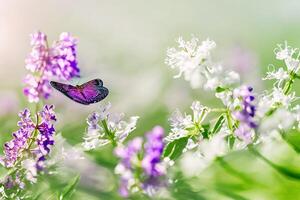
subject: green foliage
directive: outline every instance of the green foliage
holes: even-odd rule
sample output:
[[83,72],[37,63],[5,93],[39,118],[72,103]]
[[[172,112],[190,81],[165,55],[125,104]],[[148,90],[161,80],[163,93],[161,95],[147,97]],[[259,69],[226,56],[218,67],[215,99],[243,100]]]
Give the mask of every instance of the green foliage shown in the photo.
[[66,200],[71,199],[71,197],[75,191],[76,189],[76,187],[80,179],[80,176],[79,175],[77,176],[70,181],[63,189],[59,194],[58,197],[59,200]]
[[215,124],[212,131],[212,134],[214,134],[220,131],[221,128],[225,121],[225,116],[222,114],[218,119]]
[[175,140],[167,144],[167,145],[164,150],[163,155],[163,157],[168,157],[172,160],[176,160],[182,153],[183,149],[185,148],[189,138],[190,137],[186,136]]

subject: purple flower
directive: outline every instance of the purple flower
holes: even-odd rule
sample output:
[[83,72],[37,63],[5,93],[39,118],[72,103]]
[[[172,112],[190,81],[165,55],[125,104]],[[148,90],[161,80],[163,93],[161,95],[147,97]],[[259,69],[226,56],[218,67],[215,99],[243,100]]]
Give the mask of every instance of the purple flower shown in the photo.
[[29,110],[25,108],[25,110],[19,113],[20,121],[18,122],[19,130],[13,133],[13,139],[10,141],[5,143],[4,146],[4,150],[5,156],[3,159],[4,165],[9,168],[14,166],[16,160],[20,157],[20,153],[23,149],[27,147],[27,142],[31,135],[35,127],[34,123],[33,122],[30,117],[31,115]]
[[[54,144],[53,136],[55,132],[53,124],[56,120],[56,118],[53,105],[45,105],[42,111],[37,114],[37,118],[42,119],[38,125],[32,121],[30,111],[27,109],[19,113],[20,121],[18,122],[19,130],[13,133],[13,139],[4,145],[4,151],[5,155],[2,160],[4,165],[9,168],[13,167],[18,159],[22,156],[23,150],[30,150],[32,153],[34,158],[36,158],[37,168],[40,169],[45,158],[49,153],[51,148]],[[34,132],[38,135],[33,135]],[[35,138],[31,137],[35,136]]]
[[164,131],[162,127],[156,126],[151,132],[147,133],[147,142],[145,145],[145,154],[144,158],[142,162],[142,166],[145,172],[148,176],[154,176],[154,177],[163,175],[165,173],[164,172],[160,166],[162,152],[163,152],[164,145],[163,140],[164,135]]
[[99,119],[99,114],[96,112],[94,112],[90,114],[87,119],[88,129],[91,130],[95,130],[100,128],[99,123],[98,125]]
[[68,33],[61,33],[59,41],[55,42],[51,50],[52,56],[51,62],[52,68],[48,71],[52,71],[52,75],[56,76],[60,79],[64,80],[68,80],[74,77],[78,77],[80,71],[77,65],[76,55],[76,51],[77,39],[73,37]]
[[136,138],[135,138],[131,141],[128,143],[127,147],[118,147],[115,149],[115,153],[120,159],[121,157],[121,164],[125,167],[131,170],[133,162],[136,160],[137,153],[141,151],[143,139],[139,137],[138,137]]
[[162,162],[161,158],[163,151],[164,145],[163,141],[164,131],[161,127],[157,126],[150,132],[146,134],[147,141],[144,145],[144,149],[142,149],[142,145],[143,141],[142,138],[136,138],[128,143],[127,147],[116,147],[115,153],[121,160],[119,164],[115,167],[115,172],[121,176],[120,181],[120,186],[119,191],[120,195],[124,197],[128,197],[131,191],[142,189],[144,193],[151,195],[161,187],[165,185],[165,182],[163,178],[166,172],[165,167]]
[[55,145],[54,144],[54,139],[53,137],[55,133],[55,130],[53,124],[56,120],[56,117],[54,111],[54,106],[52,105],[45,105],[43,109],[40,113],[42,120],[41,124],[39,124],[37,128],[39,132],[38,136],[37,137],[36,142],[38,146],[37,150],[35,150],[35,153],[37,157],[37,169],[42,169],[43,163],[45,161],[45,157],[49,154],[51,146]]
[[235,131],[236,136],[238,137],[247,143],[250,143],[252,139],[252,130],[258,127],[254,120],[256,109],[254,102],[255,98],[253,94],[253,88],[244,86],[244,87],[238,89],[238,90],[234,91],[234,94],[235,98],[240,98],[241,100],[241,110],[234,112],[233,115],[240,123],[238,128]]
[[31,44],[32,48],[31,52],[28,56],[25,61],[27,69],[34,74],[28,74],[24,80],[26,86],[24,89],[24,93],[28,98],[29,102],[38,102],[41,97],[47,99],[50,95],[51,91],[51,87],[49,83],[49,78],[57,78],[61,80],[68,80],[74,77],[79,77],[79,69],[77,65],[76,54],[76,50],[77,40],[68,33],[62,33],[59,40],[55,42],[50,48],[48,45],[47,36],[41,32],[36,32],[31,35]]
[[136,186],[134,175],[134,170],[139,163],[138,154],[142,149],[142,142],[143,142],[142,138],[138,137],[128,143],[127,147],[117,147],[115,150],[115,154],[121,159],[120,163],[116,166],[115,171],[116,173],[121,175],[119,192],[121,196],[126,197],[128,197],[130,191],[135,184]]

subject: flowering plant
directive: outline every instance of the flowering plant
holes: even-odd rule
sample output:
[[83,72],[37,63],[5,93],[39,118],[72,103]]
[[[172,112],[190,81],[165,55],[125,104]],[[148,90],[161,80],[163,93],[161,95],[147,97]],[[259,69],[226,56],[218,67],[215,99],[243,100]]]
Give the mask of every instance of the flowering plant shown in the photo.
[[[84,134],[82,138],[73,132],[80,132],[77,126],[72,133],[80,145],[69,146],[56,129],[57,115],[54,111],[54,105],[43,104],[51,95],[50,80],[55,79],[66,81],[79,76],[79,69],[77,65],[77,39],[67,33],[61,33],[59,40],[49,47],[45,33],[37,32],[31,35],[32,50],[26,60],[26,67],[31,73],[26,76],[24,93],[29,103],[35,103],[36,111],[26,108],[19,113],[18,130],[12,133],[12,138],[3,145],[4,154],[0,160],[5,170],[1,179],[0,189],[1,199],[37,199],[44,194],[35,195],[31,189],[35,187],[44,189],[48,187],[37,183],[45,177],[50,178],[58,174],[60,169],[66,167],[72,168],[76,174],[81,174],[70,181],[61,189],[55,188],[58,199],[70,199],[78,183],[84,185],[90,180],[94,184],[87,187],[98,187],[97,181],[104,180],[100,185],[109,186],[96,194],[109,199],[127,198],[140,199],[148,198],[157,199],[205,199],[200,193],[213,190],[235,199],[245,199],[244,197],[228,189],[221,184],[209,188],[207,181],[200,184],[192,178],[207,170],[216,163],[241,182],[253,185],[254,178],[236,169],[227,160],[233,153],[244,152],[262,161],[284,177],[299,181],[300,171],[269,160],[264,154],[269,144],[284,141],[298,154],[300,145],[289,139],[290,132],[299,134],[300,124],[300,107],[297,103],[298,98],[293,88],[295,81],[300,78],[299,71],[300,65],[299,50],[291,47],[286,43],[277,47],[274,52],[276,59],[283,62],[284,67],[269,66],[264,80],[274,80],[273,88],[260,93],[250,85],[242,84],[239,74],[213,60],[212,51],[216,46],[215,42],[209,39],[202,42],[194,36],[189,42],[180,37],[178,41],[178,48],[168,48],[165,63],[170,67],[179,71],[175,78],[183,77],[193,88],[213,94],[220,106],[205,105],[198,100],[193,101],[190,107],[191,113],[182,113],[178,108],[170,115],[168,128],[157,125],[145,134],[137,125],[139,116],[133,116],[126,119],[124,114],[111,113],[111,103],[102,103],[97,111],[93,112],[88,116],[83,129]],[[97,175],[97,167],[86,167],[84,163],[94,159],[101,164],[101,175]],[[110,178],[118,187],[109,187]],[[111,191],[117,188],[119,195],[114,195]],[[146,123],[147,119],[141,118],[140,123]],[[50,193],[49,200],[54,195]],[[200,192],[194,190],[201,188]],[[84,158],[83,162],[77,161]]]

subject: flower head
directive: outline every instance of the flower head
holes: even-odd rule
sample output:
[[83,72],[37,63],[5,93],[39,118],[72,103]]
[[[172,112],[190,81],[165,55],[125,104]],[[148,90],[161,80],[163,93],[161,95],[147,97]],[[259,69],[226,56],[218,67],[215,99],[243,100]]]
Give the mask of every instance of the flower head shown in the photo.
[[49,82],[49,78],[57,78],[61,80],[70,80],[71,78],[79,76],[79,69],[77,65],[76,54],[76,50],[77,40],[68,33],[62,33],[59,40],[55,42],[50,48],[48,45],[47,36],[41,32],[36,32],[31,35],[31,43],[32,49],[25,61],[25,68],[32,73],[27,75],[24,80],[26,86],[24,89],[24,93],[27,97],[30,102],[38,102],[41,97],[46,99],[50,96],[51,88]]
[[13,186],[17,185],[21,188],[25,187],[24,186],[23,177],[27,179],[28,181],[33,183],[36,182],[37,175],[38,171],[44,169],[45,165],[45,161],[47,156],[50,152],[51,148],[54,143],[53,134],[54,136],[55,130],[53,124],[56,120],[56,117],[54,111],[54,106],[50,105],[45,105],[42,111],[38,112],[34,118],[36,121],[32,120],[31,112],[27,109],[19,113],[20,121],[18,122],[19,130],[13,133],[13,139],[4,145],[4,151],[5,155],[1,160],[2,164],[7,168],[14,168],[13,181]]
[[169,120],[171,124],[171,131],[167,137],[165,139],[168,141],[172,141],[188,135],[190,130],[194,128],[198,129],[197,128],[197,126],[202,123],[205,119],[210,110],[209,108],[204,106],[198,101],[194,101],[192,104],[191,108],[193,112],[193,115],[181,114],[180,110],[176,110],[172,115]]
[[4,164],[7,168],[13,167],[17,159],[21,156],[20,152],[27,147],[27,143],[32,134],[33,131],[35,126],[32,120],[31,119],[31,114],[29,110],[25,109],[26,110],[19,112],[20,121],[18,122],[19,130],[13,133],[13,139],[10,141],[5,143],[4,145],[4,149],[5,157],[3,158]]
[[234,97],[241,100],[241,108],[233,113],[234,118],[240,122],[238,123],[240,123],[238,127],[235,131],[235,135],[239,138],[249,144],[252,140],[253,134],[253,129],[257,127],[257,125],[254,120],[255,115],[256,111],[256,107],[254,104],[255,96],[254,98],[253,92],[252,94],[253,89],[252,87],[242,86],[244,87],[239,88],[234,91]]
[[214,41],[208,39],[200,43],[198,38],[194,37],[189,41],[185,41],[180,37],[178,40],[178,49],[174,48],[169,48],[167,51],[167,57],[165,63],[171,67],[172,69],[177,68],[179,69],[179,73],[173,78],[178,78],[183,75],[185,80],[190,82],[192,88],[196,88],[203,87],[206,89],[213,90],[220,86],[227,86],[235,83],[239,81],[239,75],[232,71],[225,71],[222,66],[218,64],[214,64],[211,60],[211,50],[215,48],[216,44]]
[[[121,159],[119,164],[116,166],[115,170],[116,174],[120,174],[120,186],[119,190],[120,194],[124,197],[128,197],[130,193],[135,192],[141,190],[145,193],[149,195],[153,195],[158,189],[165,185],[163,178],[166,174],[166,166],[161,158],[162,156],[164,145],[163,141],[164,133],[163,129],[160,126],[154,127],[152,131],[147,133],[147,140],[145,144],[143,150],[143,142],[142,138],[136,138],[129,142],[126,147],[120,146],[115,149],[115,154]],[[134,173],[139,170],[138,174]]]
[[124,114],[115,114],[109,112],[111,105],[110,103],[100,106],[99,112],[95,112],[89,115],[87,119],[88,128],[84,139],[85,140],[83,144],[84,148],[88,150],[93,149],[97,147],[103,146],[109,143],[122,143],[132,131],[136,128],[136,124],[139,117],[137,116],[130,117],[128,122],[124,121],[123,122]]
[[160,127],[156,127],[154,128],[153,128],[152,132],[147,133],[147,142],[145,145],[145,155],[143,160],[142,161],[142,166],[144,169],[145,173],[149,176],[159,176],[165,173],[163,168],[159,165],[161,161],[161,156],[163,151],[164,145],[163,141],[164,133],[163,129]]

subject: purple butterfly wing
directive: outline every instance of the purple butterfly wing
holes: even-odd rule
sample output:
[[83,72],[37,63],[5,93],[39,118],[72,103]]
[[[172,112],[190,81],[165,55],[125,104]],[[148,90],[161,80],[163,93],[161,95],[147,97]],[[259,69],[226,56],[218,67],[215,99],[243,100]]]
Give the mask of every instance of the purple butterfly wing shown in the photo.
[[109,92],[107,88],[103,87],[103,82],[99,79],[95,79],[90,81],[89,81],[79,86],[74,86],[66,84],[56,82],[52,81],[50,83],[53,87],[61,92],[68,97],[76,102],[86,105],[90,105],[89,104],[98,102],[102,100],[107,96]]
[[85,98],[87,103],[89,103],[89,104],[98,102],[104,99],[109,93],[108,89],[104,87],[103,88],[103,84],[102,80],[98,79],[94,79],[85,83],[80,86],[82,89],[82,94]]

